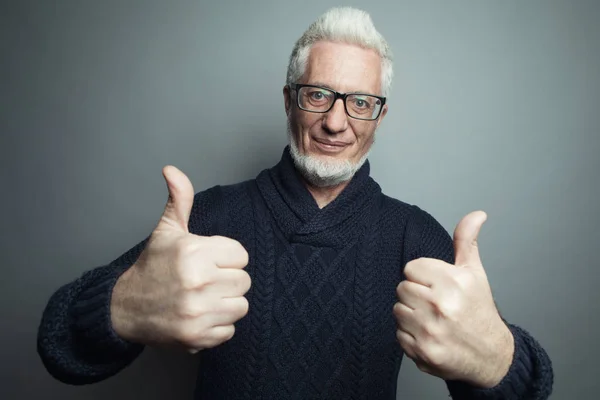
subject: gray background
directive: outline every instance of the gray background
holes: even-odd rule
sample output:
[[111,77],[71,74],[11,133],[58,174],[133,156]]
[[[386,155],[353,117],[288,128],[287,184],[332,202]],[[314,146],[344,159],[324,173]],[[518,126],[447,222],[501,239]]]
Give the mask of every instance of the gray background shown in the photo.
[[[68,399],[191,398],[195,374],[192,356],[152,349],[120,375],[90,387],[70,387],[53,380],[45,371],[34,349],[40,315],[51,293],[86,270],[108,262],[149,233],[163,209],[167,193],[160,173],[162,165],[174,163],[189,175],[197,190],[250,178],[277,161],[286,142],[285,119],[281,90],[291,46],[312,20],[339,1],[108,1],[3,1],[0,11],[0,141],[2,294],[0,340],[2,348],[0,395],[3,399],[46,398]],[[600,393],[598,288],[599,198],[600,58],[600,2],[590,1],[351,1],[346,4],[365,6],[394,50],[396,77],[389,108],[371,157],[372,172],[387,194],[420,206],[434,214],[451,233],[461,216],[474,209],[484,209],[490,216],[481,234],[481,253],[498,303],[506,319],[526,327],[546,348],[555,364],[555,399],[596,399]],[[399,374],[399,399],[446,399],[444,382],[419,372],[408,359]]]

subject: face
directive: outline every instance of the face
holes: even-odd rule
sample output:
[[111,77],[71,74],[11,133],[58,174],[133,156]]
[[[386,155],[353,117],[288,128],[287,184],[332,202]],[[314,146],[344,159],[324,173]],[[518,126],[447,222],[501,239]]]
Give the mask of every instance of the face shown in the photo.
[[[314,113],[301,110],[296,105],[296,91],[290,92],[287,86],[284,90],[285,106],[292,138],[301,154],[328,164],[347,163],[356,164],[369,150],[373,142],[375,132],[387,112],[387,105],[384,106],[378,119],[373,121],[365,121],[352,118],[346,114],[342,100],[338,99],[328,113]],[[377,95],[381,95],[381,58],[375,51],[362,48],[354,45],[322,41],[314,44],[311,49],[305,73],[300,83],[323,86],[344,93],[358,92]]]

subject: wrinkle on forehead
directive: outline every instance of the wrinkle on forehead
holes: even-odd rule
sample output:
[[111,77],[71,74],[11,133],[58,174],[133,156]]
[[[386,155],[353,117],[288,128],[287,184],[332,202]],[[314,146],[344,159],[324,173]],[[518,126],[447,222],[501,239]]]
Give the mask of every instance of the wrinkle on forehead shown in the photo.
[[373,50],[350,44],[325,41],[314,43],[311,49],[304,77],[304,83],[325,86],[340,92],[350,93],[357,92],[381,95],[381,59],[378,53]]

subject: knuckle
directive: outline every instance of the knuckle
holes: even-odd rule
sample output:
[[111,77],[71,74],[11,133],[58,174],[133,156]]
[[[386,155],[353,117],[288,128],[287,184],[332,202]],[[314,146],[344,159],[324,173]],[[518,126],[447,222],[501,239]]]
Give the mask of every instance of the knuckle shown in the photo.
[[213,249],[218,249],[218,251],[222,251],[234,256],[232,258],[236,260],[235,264],[239,264],[245,266],[249,263],[249,256],[247,251],[242,244],[238,241],[234,239],[222,236],[211,236],[211,245]]
[[203,339],[203,346],[210,348],[215,347],[219,345],[232,339],[235,333],[235,329],[234,325],[229,325],[227,326],[221,326],[213,328],[209,334]]
[[396,293],[398,297],[402,295],[402,293],[406,291],[406,288],[408,284],[408,281],[404,280],[398,284],[396,289]]
[[403,268],[404,275],[410,274],[414,268],[416,263],[416,260],[411,260],[405,264],[404,269]]
[[450,300],[434,305],[437,310],[438,314],[447,319],[455,320],[459,313],[461,308],[458,300],[454,299],[450,299]]
[[239,260],[240,264],[245,266],[248,264],[249,258],[248,253],[244,247],[239,241],[232,239],[228,239],[227,246],[227,251],[228,251],[235,255],[236,259]]
[[473,287],[475,279],[472,273],[471,273],[467,271],[458,271],[458,273],[454,274],[453,277],[454,282],[459,288],[463,289],[467,289]]
[[220,338],[224,341],[228,341],[232,339],[235,334],[235,327],[233,324],[228,326],[223,331],[222,338]]
[[185,291],[191,291],[198,287],[198,282],[193,278],[181,275],[179,276],[180,284],[181,288]]
[[175,247],[176,255],[180,261],[186,258],[197,249],[199,244],[198,239],[191,235],[184,235],[176,241]]
[[177,337],[177,341],[184,347],[190,347],[195,348],[199,342],[198,337],[192,333],[188,331],[183,331],[185,332],[180,332]]
[[437,368],[435,369],[442,367],[443,363],[443,352],[440,351],[440,348],[441,347],[429,344],[428,345],[419,347],[418,352],[418,356],[420,360],[422,360],[425,365],[430,367]]
[[[198,342],[199,332],[191,328],[190,324],[183,323],[177,325],[174,330],[174,337],[176,341],[185,347],[190,347],[194,348]],[[201,337],[201,331],[200,334]]]
[[240,277],[238,283],[239,290],[244,294],[245,294],[249,291],[252,284],[252,281],[249,274],[245,271],[241,271]]
[[190,319],[194,319],[202,316],[206,314],[208,310],[205,305],[200,302],[192,300],[191,296],[183,296],[178,305],[177,310],[177,316],[185,320]]
[[421,265],[425,262],[426,262],[424,258],[417,258],[419,259],[414,259],[406,263],[406,264],[403,271],[405,277],[409,279],[412,276],[418,271]]
[[425,337],[432,341],[438,339],[440,335],[440,330],[437,324],[430,323],[428,324],[424,324],[422,327],[422,332]]
[[210,285],[214,283],[214,276],[205,268],[191,268],[181,267],[178,275],[180,285],[184,291],[190,291],[200,289]]
[[397,302],[393,307],[393,313],[396,318],[400,321],[404,316],[403,308],[399,302]]
[[237,241],[228,237],[217,235],[210,237],[211,240],[210,244],[211,246],[225,250],[229,250],[234,246]]
[[237,315],[239,315],[239,318],[246,316],[249,310],[249,303],[248,301],[245,297],[241,297],[239,303],[238,309],[237,311]]

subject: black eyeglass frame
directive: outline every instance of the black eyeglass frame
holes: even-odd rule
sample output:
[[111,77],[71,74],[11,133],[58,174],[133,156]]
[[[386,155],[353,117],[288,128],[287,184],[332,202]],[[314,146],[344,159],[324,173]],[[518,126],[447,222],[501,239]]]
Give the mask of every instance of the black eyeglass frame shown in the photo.
[[[338,99],[342,99],[345,111],[348,116],[354,119],[368,121],[374,121],[378,119],[386,102],[386,97],[379,96],[367,93],[344,93],[338,92],[330,88],[316,85],[292,83],[287,86],[292,90],[296,90],[296,103],[299,109],[307,112],[320,113],[327,113],[332,109]],[[323,111],[319,111],[307,110],[300,105],[299,96],[299,90],[304,87],[309,87],[326,90],[334,93],[334,99],[329,108]],[[381,101],[381,106],[376,117],[374,118],[360,118],[352,116],[348,111],[346,102],[347,96],[355,96],[359,95],[374,97]]]

